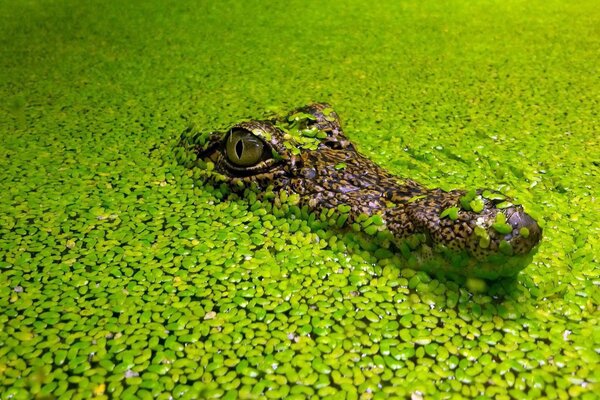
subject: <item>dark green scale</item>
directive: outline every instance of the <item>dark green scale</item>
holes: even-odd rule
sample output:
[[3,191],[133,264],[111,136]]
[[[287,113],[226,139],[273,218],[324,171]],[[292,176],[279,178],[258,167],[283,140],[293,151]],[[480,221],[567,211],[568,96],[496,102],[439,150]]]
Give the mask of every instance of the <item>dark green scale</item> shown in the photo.
[[429,189],[411,180],[392,175],[359,153],[343,133],[338,116],[328,104],[312,104],[295,110],[283,117],[239,123],[225,132],[200,133],[190,128],[182,134],[178,159],[186,165],[203,169],[203,177],[217,183],[227,182],[234,192],[245,193],[251,188],[258,196],[270,199],[276,207],[289,202],[317,214],[326,213],[329,218],[336,217],[340,226],[350,227],[372,237],[385,247],[390,247],[405,258],[407,266],[436,273],[458,274],[489,279],[514,276],[529,263],[539,244],[542,234],[541,228],[523,209],[501,194],[492,190],[462,191],[458,190],[447,192],[440,189]]

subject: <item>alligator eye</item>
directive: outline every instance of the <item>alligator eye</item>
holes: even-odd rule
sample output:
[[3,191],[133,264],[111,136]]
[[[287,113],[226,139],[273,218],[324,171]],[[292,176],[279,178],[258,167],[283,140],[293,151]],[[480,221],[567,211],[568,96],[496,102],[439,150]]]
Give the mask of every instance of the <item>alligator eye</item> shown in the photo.
[[240,167],[249,167],[254,165],[261,161],[263,154],[264,144],[262,140],[245,130],[238,129],[231,132],[226,143],[226,155],[229,161],[233,164]]

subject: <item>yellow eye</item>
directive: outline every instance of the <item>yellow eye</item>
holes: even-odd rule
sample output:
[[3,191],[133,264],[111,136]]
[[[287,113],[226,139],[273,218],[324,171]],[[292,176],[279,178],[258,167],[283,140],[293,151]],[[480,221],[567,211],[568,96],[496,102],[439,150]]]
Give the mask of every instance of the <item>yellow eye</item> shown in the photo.
[[229,135],[226,145],[226,155],[229,161],[233,164],[240,167],[248,167],[256,164],[262,159],[264,145],[262,140],[245,130],[233,130]]

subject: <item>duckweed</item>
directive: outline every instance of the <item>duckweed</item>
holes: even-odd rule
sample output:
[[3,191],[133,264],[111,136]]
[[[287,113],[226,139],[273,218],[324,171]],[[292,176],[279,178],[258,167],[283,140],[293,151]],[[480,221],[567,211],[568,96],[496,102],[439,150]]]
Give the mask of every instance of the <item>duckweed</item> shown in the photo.
[[447,209],[446,209],[440,214],[440,218],[448,217],[449,218],[453,220],[457,220],[458,218],[459,207],[452,207]]
[[[385,2],[375,5],[359,2],[306,4],[293,1],[265,6],[242,2],[220,2],[209,7],[188,2],[131,4],[76,2],[4,2],[0,6],[3,55],[0,64],[0,186],[0,398],[291,398],[594,398],[599,390],[600,350],[598,242],[600,217],[597,205],[599,145],[594,124],[599,101],[597,13],[595,1],[471,3],[458,0],[450,3]],[[313,100],[334,103],[359,150],[393,172],[436,187],[489,187],[495,190],[461,198],[461,209],[476,211],[485,200],[503,203],[496,190],[522,203],[544,226],[544,241],[532,264],[514,279],[497,282],[442,280],[406,267],[401,256],[370,246],[370,240],[331,228],[344,225],[343,214],[309,216],[291,200],[282,210],[232,196],[225,186],[202,184],[202,173],[177,164],[172,142],[190,124],[209,129],[261,114],[267,105],[287,109]],[[357,221],[357,230],[381,236],[379,219]],[[312,132],[295,132],[311,147]],[[479,244],[484,248],[490,239],[481,234]],[[501,234],[507,221],[496,221]]]
[[498,233],[503,234],[507,234],[512,232],[512,227],[510,224],[506,223],[506,218],[504,214],[500,213],[498,213],[495,218],[495,222],[492,226]]

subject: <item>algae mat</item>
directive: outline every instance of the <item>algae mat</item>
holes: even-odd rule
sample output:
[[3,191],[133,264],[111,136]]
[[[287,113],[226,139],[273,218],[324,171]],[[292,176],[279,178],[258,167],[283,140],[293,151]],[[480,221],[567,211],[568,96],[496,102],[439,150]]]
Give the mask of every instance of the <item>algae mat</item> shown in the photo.
[[[598,137],[600,13],[595,2],[535,2],[510,0],[474,2],[318,2],[120,2],[30,1],[0,3],[0,206],[0,399],[57,398],[413,398],[592,398],[599,390],[600,357],[598,240],[600,213],[596,202],[600,159]],[[221,190],[204,185],[174,161],[171,145],[189,122],[212,129],[260,115],[266,108],[291,108],[311,101],[329,101],[342,116],[348,134],[363,153],[392,171],[431,186],[498,189],[515,197],[543,222],[545,238],[535,261],[512,282],[500,282],[477,288],[405,269],[395,259],[378,259],[367,251],[345,251],[347,238],[339,232],[314,232],[296,216],[277,217],[242,199],[222,199]]]

